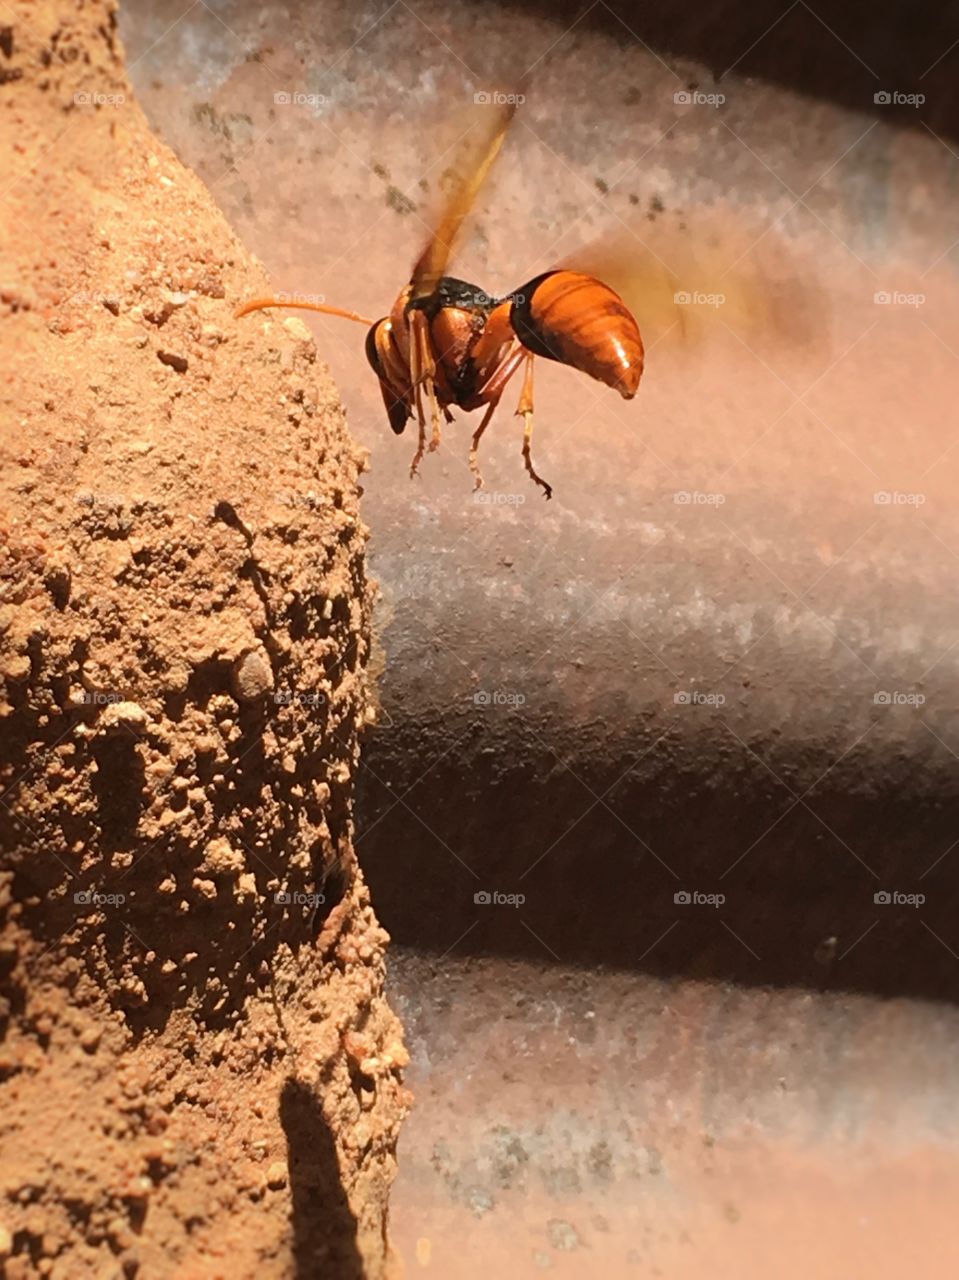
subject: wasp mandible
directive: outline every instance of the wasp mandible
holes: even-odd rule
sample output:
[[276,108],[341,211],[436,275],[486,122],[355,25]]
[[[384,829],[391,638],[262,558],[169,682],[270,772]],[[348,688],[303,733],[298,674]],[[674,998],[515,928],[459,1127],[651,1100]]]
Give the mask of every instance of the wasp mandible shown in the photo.
[[468,462],[478,490],[484,485],[477,461],[479,444],[511,377],[523,368],[523,383],[516,415],[524,418],[522,454],[527,472],[549,500],[553,488],[535,471],[530,454],[533,419],[533,363],[537,357],[569,365],[614,388],[628,400],[636,394],[643,369],[643,345],[635,318],[615,290],[589,274],[562,268],[542,273],[503,298],[492,297],[476,286],[445,274],[463,223],[501,147],[516,106],[510,103],[492,113],[466,174],[456,184],[445,209],[389,315],[374,322],[351,311],[311,301],[268,297],[251,299],[236,310],[237,317],[268,307],[291,306],[343,317],[368,325],[365,354],[379,382],[390,426],[397,435],[415,415],[419,440],[409,473],[414,477],[425,452],[440,447],[442,416],[452,423],[451,405],[467,411],[486,408],[473,436]]

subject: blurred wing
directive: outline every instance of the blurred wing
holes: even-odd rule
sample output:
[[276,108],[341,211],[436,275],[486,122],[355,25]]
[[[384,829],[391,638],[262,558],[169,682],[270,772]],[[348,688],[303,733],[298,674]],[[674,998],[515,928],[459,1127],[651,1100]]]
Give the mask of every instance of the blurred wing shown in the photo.
[[739,213],[714,209],[689,210],[681,220],[662,217],[654,224],[642,223],[635,233],[629,231],[575,251],[561,266],[592,274],[618,292],[637,319],[647,350],[657,343],[690,347],[732,333],[745,342],[761,348],[772,343],[794,347],[811,347],[825,337],[826,302],[821,289],[811,279],[808,267],[799,269],[796,251],[774,230],[745,226]]
[[459,144],[455,160],[447,171],[449,193],[444,209],[437,220],[434,232],[414,266],[411,278],[411,300],[430,296],[446,272],[446,268],[457,242],[462,225],[501,147],[516,108],[515,101],[501,105],[481,105],[474,109],[478,117]]

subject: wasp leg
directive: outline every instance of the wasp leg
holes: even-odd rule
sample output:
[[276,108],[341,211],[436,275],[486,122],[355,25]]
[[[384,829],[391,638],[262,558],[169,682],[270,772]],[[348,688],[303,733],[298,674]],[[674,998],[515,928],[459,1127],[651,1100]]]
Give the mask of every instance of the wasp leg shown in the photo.
[[526,365],[521,396],[516,415],[524,418],[524,432],[522,452],[525,468],[535,483],[542,487],[547,500],[551,499],[552,487],[538,475],[532,464],[530,448],[532,432],[533,402],[533,355],[529,353],[526,357]]
[[411,478],[417,474],[418,468],[426,450],[425,418],[422,395],[422,386],[425,375],[424,360],[428,360],[428,353],[423,350],[421,327],[415,314],[411,314],[408,319],[410,334],[410,370],[411,384],[418,425],[418,445],[411,464],[410,473]]
[[499,402],[498,396],[489,403],[482,419],[472,438],[471,448],[469,454],[469,468],[474,477],[474,492],[481,490],[484,484],[477,460],[479,442],[488,425]]
[[424,392],[429,401],[431,420],[431,435],[428,451],[434,451],[439,447],[441,440],[440,406],[436,395],[435,382],[436,367],[427,318],[423,311],[417,310],[410,313],[409,320],[411,339],[410,345],[411,363],[411,375],[417,412],[419,431],[418,447],[411,469],[411,475],[415,474],[426,449],[425,415],[423,401]]
[[418,441],[417,448],[411,463],[410,470],[410,477],[411,479],[418,474],[418,468],[426,450],[426,441],[425,424],[421,405],[417,402],[418,418]]
[[439,447],[441,442],[441,423],[439,405],[435,393],[435,389],[432,383],[429,386],[429,391],[431,406],[431,436],[429,447],[430,452],[436,451]]
[[522,363],[525,353],[518,343],[514,341],[507,346],[505,354],[492,367],[482,385],[464,406],[470,410],[486,405],[486,411],[472,439],[472,445],[469,456],[469,467],[475,479],[474,491],[483,488],[483,482],[477,461],[477,454],[479,442],[488,425],[505,389],[506,384]]

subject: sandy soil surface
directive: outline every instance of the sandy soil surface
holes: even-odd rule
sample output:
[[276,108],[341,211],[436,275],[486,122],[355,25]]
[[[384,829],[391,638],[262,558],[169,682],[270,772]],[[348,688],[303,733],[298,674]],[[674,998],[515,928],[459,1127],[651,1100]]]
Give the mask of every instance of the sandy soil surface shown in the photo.
[[0,127],[6,161],[0,194],[0,303],[6,340],[0,379],[0,809],[0,1267],[8,1277],[383,1276],[390,1270],[385,1218],[398,1127],[410,1099],[399,1078],[406,1059],[399,1023],[382,996],[384,943],[352,850],[352,782],[360,727],[374,717],[366,670],[372,588],[365,572],[366,533],[356,510],[365,457],[351,442],[334,388],[298,320],[232,320],[234,304],[266,284],[201,185],[149,131],[126,80],[111,3],[81,5],[13,4],[0,24]]

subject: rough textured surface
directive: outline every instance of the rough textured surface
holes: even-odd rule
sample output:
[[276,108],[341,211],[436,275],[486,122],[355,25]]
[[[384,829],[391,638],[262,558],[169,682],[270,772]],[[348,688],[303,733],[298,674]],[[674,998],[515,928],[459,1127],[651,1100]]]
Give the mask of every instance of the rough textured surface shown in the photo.
[[382,1276],[389,1267],[384,1216],[398,1126],[407,1105],[400,1026],[382,996],[384,942],[352,850],[351,792],[360,725],[373,717],[366,673],[370,598],[356,480],[365,465],[307,332],[297,321],[232,321],[234,302],[265,283],[197,180],[151,135],[127,85],[110,3],[15,5],[4,29],[0,123],[5,157],[0,274],[6,358],[2,372],[0,623],[2,902],[0,1032],[0,1252],[8,1276]]

